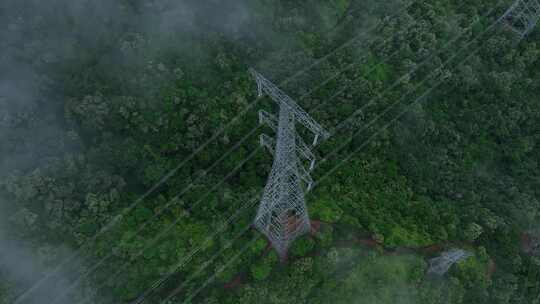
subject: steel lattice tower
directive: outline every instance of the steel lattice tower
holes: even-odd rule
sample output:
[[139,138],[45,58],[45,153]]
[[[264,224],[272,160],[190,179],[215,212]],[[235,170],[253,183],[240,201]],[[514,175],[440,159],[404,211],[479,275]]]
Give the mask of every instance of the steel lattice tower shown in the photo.
[[463,250],[459,249],[455,249],[442,253],[441,256],[434,258],[429,261],[430,266],[427,273],[432,273],[438,275],[444,275],[449,269],[455,263],[472,256],[472,254]]
[[517,34],[522,38],[524,37],[532,31],[540,19],[540,0],[516,0],[512,6],[506,11],[502,18],[506,26]]
[[[263,110],[259,111],[259,119],[260,123],[268,124],[277,134],[277,140],[263,133],[260,138],[261,145],[266,147],[275,155],[270,175],[264,190],[259,208],[253,225],[266,236],[283,261],[286,257],[288,248],[293,241],[300,236],[310,231],[311,227],[308,213],[305,202],[304,191],[310,191],[313,183],[309,173],[313,169],[315,162],[315,157],[308,146],[296,131],[295,125],[298,121],[314,135],[313,146],[317,144],[319,138],[327,139],[331,135],[326,131],[290,98],[272,83],[254,70],[250,68],[250,73],[255,79],[257,84],[259,97],[264,93],[268,94],[279,107],[279,118]],[[303,162],[307,162],[307,170],[304,166]]]

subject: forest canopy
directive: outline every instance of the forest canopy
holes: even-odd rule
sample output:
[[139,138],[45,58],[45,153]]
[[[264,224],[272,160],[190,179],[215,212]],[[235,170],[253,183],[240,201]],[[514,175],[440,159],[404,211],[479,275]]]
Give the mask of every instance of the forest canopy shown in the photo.
[[[514,2],[489,0],[460,1],[292,0],[201,1],[197,0],[24,1],[2,0],[0,10],[0,303],[289,303],[540,304],[540,31],[537,27],[521,40],[500,18]],[[275,135],[275,131],[258,123],[258,109],[278,115],[278,107],[267,95],[257,99],[257,86],[248,69],[252,67],[278,86],[333,135],[313,148],[317,161],[312,174],[316,187],[305,196],[312,230],[295,241],[289,249],[286,261],[281,261],[265,237],[251,226],[274,158],[259,145],[259,134]],[[433,259],[456,247],[471,254],[453,265],[441,276],[430,273]],[[298,126],[300,136],[308,132]]]

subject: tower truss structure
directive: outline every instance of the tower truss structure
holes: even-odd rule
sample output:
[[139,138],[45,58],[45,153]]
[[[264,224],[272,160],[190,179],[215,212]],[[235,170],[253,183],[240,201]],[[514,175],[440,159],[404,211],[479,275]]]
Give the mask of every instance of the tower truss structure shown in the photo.
[[508,28],[514,32],[521,38],[525,37],[527,35],[532,31],[537,24],[540,19],[540,0],[516,0],[512,6],[506,11],[502,17],[503,22]]
[[461,249],[453,249],[448,251],[444,252],[440,256],[429,260],[429,266],[428,273],[430,273],[442,276],[447,272],[452,265],[462,260],[472,256],[472,253],[465,251]]
[[311,230],[310,221],[305,201],[305,192],[310,191],[313,183],[310,172],[314,167],[315,157],[310,148],[296,130],[296,123],[300,123],[313,134],[312,146],[316,145],[320,138],[325,139],[331,135],[304,111],[297,103],[254,69],[250,69],[250,73],[256,80],[259,98],[265,93],[279,106],[279,116],[277,117],[263,110],[259,111],[259,123],[268,125],[276,134],[276,139],[263,133],[260,137],[260,144],[268,149],[274,155],[274,159],[270,175],[264,190],[254,223],[255,228],[267,237],[283,261],[286,257],[289,246],[295,239]]

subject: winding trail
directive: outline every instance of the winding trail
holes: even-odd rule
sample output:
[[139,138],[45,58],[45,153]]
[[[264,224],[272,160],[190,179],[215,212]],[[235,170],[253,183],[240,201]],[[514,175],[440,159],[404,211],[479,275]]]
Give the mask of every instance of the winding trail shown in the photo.
[[[439,243],[426,246],[417,247],[405,246],[392,247],[384,246],[384,244],[376,241],[371,235],[363,235],[352,239],[338,240],[334,240],[332,247],[345,248],[353,248],[359,246],[368,249],[382,249],[383,254],[389,256],[395,256],[409,254],[419,255],[426,259],[430,258],[452,247],[470,247],[475,245],[471,243],[461,242],[453,242]],[[245,284],[249,274],[244,270],[228,282],[223,285],[223,289],[235,289],[240,287]],[[317,220],[311,220],[312,231],[310,237],[313,238],[319,233],[324,225],[336,227],[336,224],[326,222]],[[289,263],[302,258],[320,256],[324,250],[316,250],[304,256],[292,258],[287,258],[285,262]],[[490,259],[486,271],[487,278],[490,279],[497,269],[494,259]],[[270,253],[272,249],[271,245],[268,241],[265,249],[261,254],[261,258]]]

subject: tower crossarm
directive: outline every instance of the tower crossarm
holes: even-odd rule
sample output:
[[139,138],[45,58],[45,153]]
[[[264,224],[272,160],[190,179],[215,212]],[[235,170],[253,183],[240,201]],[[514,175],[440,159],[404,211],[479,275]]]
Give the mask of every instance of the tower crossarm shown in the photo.
[[307,170],[300,164],[298,166],[299,171],[299,175],[302,180],[306,183],[308,193],[311,189],[313,184],[313,180],[311,177],[311,176]]
[[258,89],[258,95],[262,96],[263,91],[267,94],[275,101],[288,107],[295,117],[295,119],[307,128],[315,135],[314,144],[315,145],[319,137],[326,139],[330,136],[330,133],[326,130],[312,118],[301,108],[297,104],[294,100],[287,95],[271,82],[251,67],[249,71],[256,80]]
[[267,111],[261,110],[259,112],[259,123],[262,124],[266,124],[275,132],[277,132],[277,128],[278,122],[277,118],[272,114],[268,113]]
[[260,137],[260,145],[267,148],[273,156],[275,153],[274,148],[276,144],[275,139],[265,134],[261,134]]
[[301,156],[309,161],[309,171],[313,170],[313,169],[315,165],[315,156],[311,150],[300,136],[297,134],[296,138],[297,150]]
[[[296,143],[296,147],[299,154],[309,162],[309,171],[313,170],[315,163],[315,156],[311,150],[302,138],[297,132],[295,138]],[[263,110],[259,110],[259,123],[268,125],[274,132],[277,132],[277,128],[278,122],[277,118],[273,115]],[[261,145],[263,145],[262,138],[261,140]]]

